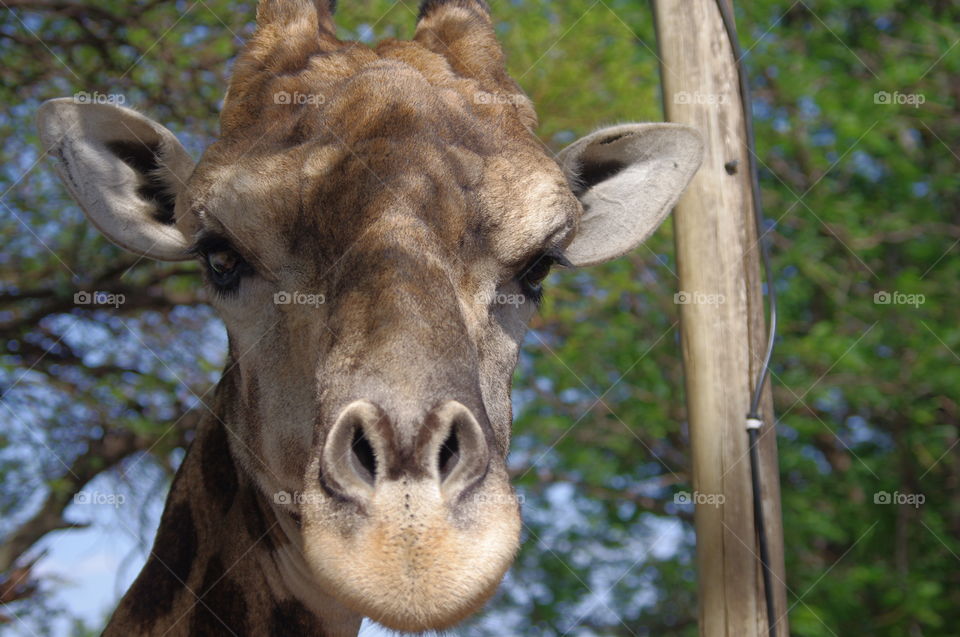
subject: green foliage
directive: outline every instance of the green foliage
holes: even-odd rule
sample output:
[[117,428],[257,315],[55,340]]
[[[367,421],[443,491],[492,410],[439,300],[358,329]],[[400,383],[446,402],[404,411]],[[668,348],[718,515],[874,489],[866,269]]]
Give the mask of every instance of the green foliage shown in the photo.
[[[762,185],[771,231],[782,321],[773,375],[780,444],[791,627],[793,635],[953,635],[960,616],[959,333],[955,282],[960,279],[959,93],[960,15],[954,3],[870,0],[787,3],[760,0],[738,6],[738,22],[754,89]],[[106,0],[83,5],[18,2],[0,16],[0,98],[10,107],[0,118],[3,168],[0,172],[0,335],[5,343],[0,372],[5,427],[0,432],[0,534],[9,533],[40,507],[38,492],[71,490],[63,469],[108,431],[134,431],[157,466],[170,468],[190,435],[168,425],[197,409],[223,358],[222,329],[197,295],[192,267],[155,265],[124,256],[89,227],[38,154],[32,118],[41,100],[82,91],[117,95],[174,129],[196,154],[212,136],[231,56],[252,27],[253,3],[212,0],[203,3]],[[670,224],[634,255],[598,269],[555,274],[517,375],[518,418],[511,465],[525,500],[525,546],[507,583],[486,614],[462,630],[469,635],[696,635],[696,588],[691,511],[674,505],[673,493],[690,485]],[[556,150],[600,124],[662,118],[653,20],[647,4],[625,0],[522,1],[493,3],[510,70],[539,107],[542,139]],[[411,36],[415,6],[383,0],[341,1],[340,35],[366,39]],[[132,300],[118,312],[79,310],[70,300],[78,289],[125,290]],[[924,97],[924,104],[877,103],[877,93]],[[919,506],[880,503],[884,493],[925,497]]]

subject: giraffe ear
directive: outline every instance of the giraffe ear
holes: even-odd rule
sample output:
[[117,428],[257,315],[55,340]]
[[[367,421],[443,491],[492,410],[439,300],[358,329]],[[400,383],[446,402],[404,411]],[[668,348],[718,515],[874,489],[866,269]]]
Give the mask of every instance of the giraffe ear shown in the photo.
[[696,130],[678,124],[656,123],[652,124],[628,124],[603,129],[577,141],[560,153],[559,162],[584,208],[578,232],[563,253],[576,266],[596,265],[626,254],[646,240],[668,215],[700,165],[704,151],[702,138]]
[[72,195],[98,230],[119,246],[137,254],[160,260],[173,261],[190,259],[189,240],[175,224],[174,206],[177,195],[183,191],[194,167],[194,162],[174,135],[164,127],[130,109],[103,103],[80,103],[74,97],[46,101],[37,112],[40,137],[45,150],[57,159],[56,169]]

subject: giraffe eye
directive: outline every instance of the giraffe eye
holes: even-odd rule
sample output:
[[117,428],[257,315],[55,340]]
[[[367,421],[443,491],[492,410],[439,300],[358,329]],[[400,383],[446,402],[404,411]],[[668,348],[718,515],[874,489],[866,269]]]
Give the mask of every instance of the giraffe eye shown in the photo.
[[225,250],[207,254],[207,263],[211,277],[215,285],[219,287],[231,287],[235,279],[239,276],[241,267],[243,260],[237,253],[231,250]]
[[537,288],[541,287],[542,283],[550,273],[551,269],[556,262],[550,255],[540,255],[532,262],[526,266],[521,276],[521,281],[526,287],[533,288]]
[[525,265],[518,276],[518,280],[525,294],[537,304],[542,300],[543,293],[542,284],[550,272],[553,266],[557,265],[568,267],[569,263],[562,255],[549,253],[541,253]]
[[207,259],[210,269],[215,273],[222,275],[227,273],[233,270],[239,262],[238,255],[230,251],[221,251],[208,255]]
[[227,294],[235,292],[238,288],[241,280],[245,275],[250,274],[253,270],[240,254],[222,237],[211,236],[202,238],[194,248],[194,252],[205,264],[209,280],[219,294]]

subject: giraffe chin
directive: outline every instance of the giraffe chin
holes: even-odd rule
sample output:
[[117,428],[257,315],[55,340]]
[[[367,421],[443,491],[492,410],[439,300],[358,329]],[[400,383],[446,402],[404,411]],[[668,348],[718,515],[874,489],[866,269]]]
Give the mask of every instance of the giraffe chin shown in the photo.
[[[329,517],[306,515],[303,531],[305,556],[319,584],[350,609],[394,630],[405,632],[449,629],[480,609],[494,593],[513,561],[518,548],[521,522],[516,500],[507,486],[508,497],[474,496],[482,503],[452,508],[446,504],[435,485],[424,483],[408,485],[382,485],[362,516],[346,515],[341,511]],[[329,524],[331,518],[337,519],[339,524]]]

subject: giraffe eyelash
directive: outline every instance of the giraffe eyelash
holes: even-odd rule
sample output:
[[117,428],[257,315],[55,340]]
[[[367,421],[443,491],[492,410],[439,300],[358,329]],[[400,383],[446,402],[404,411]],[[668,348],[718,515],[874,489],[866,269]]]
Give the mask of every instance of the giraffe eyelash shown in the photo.
[[237,294],[242,279],[255,272],[248,262],[232,245],[226,238],[220,235],[209,234],[199,236],[190,252],[204,263],[206,270],[206,278],[214,289],[219,299]]
[[[538,308],[542,303],[544,294],[542,283],[549,275],[554,266],[566,267],[572,267],[572,263],[559,251],[549,250],[538,255],[524,266],[517,278],[525,296],[530,299]],[[532,274],[535,279],[529,279]]]

